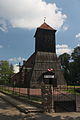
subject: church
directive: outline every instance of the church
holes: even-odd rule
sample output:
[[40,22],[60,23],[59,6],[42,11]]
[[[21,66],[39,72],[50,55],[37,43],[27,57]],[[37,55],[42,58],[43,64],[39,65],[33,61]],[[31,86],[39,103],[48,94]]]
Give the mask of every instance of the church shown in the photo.
[[66,82],[63,75],[64,71],[61,70],[61,65],[57,57],[56,52],[56,30],[48,25],[48,24],[44,22],[41,26],[37,28],[34,36],[35,40],[35,52],[29,57],[27,61],[23,61],[23,65],[19,67],[20,68],[18,73],[13,76],[12,77],[13,85],[16,87],[27,88],[28,92],[27,91],[27,95],[31,97],[30,90],[34,91],[35,90],[35,95],[37,91],[36,90],[40,90],[40,95],[42,96],[39,96],[39,92],[37,96],[42,98],[42,105],[43,105],[45,110],[49,110],[47,111],[49,112],[53,110],[56,112],[67,111],[71,112],[72,111],[76,111],[76,99],[75,95],[72,94],[65,91],[66,89],[69,90],[65,87],[67,87]]
[[[61,65],[59,61],[58,60],[56,53],[56,30],[50,26],[44,21],[44,22],[41,26],[37,28],[34,36],[35,40],[35,52],[29,57],[27,61],[23,61],[23,65],[21,66],[20,67],[19,73],[15,74],[12,78],[14,82],[15,80],[15,85],[22,86],[20,87],[35,88],[35,87],[39,88],[42,81],[43,83],[44,79],[43,75],[50,73],[48,74],[50,75],[46,77],[53,77],[49,74],[51,73],[55,76],[53,78],[54,84],[53,82],[54,86],[58,86],[62,85],[61,86],[66,84],[63,74],[63,71],[61,71]],[[45,78],[45,81],[49,79]]]

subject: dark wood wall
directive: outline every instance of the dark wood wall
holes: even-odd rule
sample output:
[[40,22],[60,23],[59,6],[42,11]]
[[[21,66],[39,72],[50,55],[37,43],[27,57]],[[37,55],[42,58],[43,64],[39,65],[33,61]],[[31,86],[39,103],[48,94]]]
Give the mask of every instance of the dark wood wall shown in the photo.
[[55,47],[55,31],[51,30],[42,29],[38,28],[35,35],[35,52],[39,51],[46,52],[51,52],[55,53],[56,52]]

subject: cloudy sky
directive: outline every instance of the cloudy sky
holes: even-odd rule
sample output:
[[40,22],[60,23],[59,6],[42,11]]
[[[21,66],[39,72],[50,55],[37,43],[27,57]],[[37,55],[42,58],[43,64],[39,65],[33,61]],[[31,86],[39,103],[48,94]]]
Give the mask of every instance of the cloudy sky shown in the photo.
[[8,60],[11,62],[9,63],[17,64],[25,59],[26,59],[34,52],[35,48],[35,43],[34,36],[36,28],[42,24],[44,20],[44,17],[46,17],[46,23],[47,23],[51,26],[57,30],[56,37],[56,43],[57,53],[58,55],[65,52],[70,53],[72,52],[73,48],[74,48],[78,45],[80,45],[80,0],[0,0],[0,60]]

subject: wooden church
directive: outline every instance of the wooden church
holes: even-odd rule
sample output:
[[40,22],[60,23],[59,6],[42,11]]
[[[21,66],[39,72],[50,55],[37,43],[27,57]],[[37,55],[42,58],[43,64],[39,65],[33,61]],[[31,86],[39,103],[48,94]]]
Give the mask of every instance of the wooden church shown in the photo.
[[[44,22],[40,27],[38,27],[36,31],[34,36],[35,38],[35,51],[30,57],[27,61],[23,61],[23,65],[20,69],[19,73],[18,74],[17,72],[18,76],[19,77],[14,77],[17,76],[17,75],[14,75],[13,79],[15,79],[16,83],[16,84],[20,84],[20,86],[27,87],[35,87],[33,88],[38,87],[38,88],[40,87],[40,83],[43,81],[44,77],[43,75],[45,74],[52,73],[54,74],[54,80],[52,81],[55,81],[54,84],[57,84],[53,86],[65,85],[66,83],[63,76],[63,71],[61,71],[61,67],[59,62],[57,58],[56,51],[56,43],[55,36],[56,30],[54,29]],[[47,78],[44,80],[48,80]],[[50,74],[49,76],[51,77]]]
[[[28,60],[23,62],[23,66],[21,67],[18,75],[18,79],[15,80],[17,84],[20,84],[24,86],[25,87],[35,87],[33,88],[38,87],[39,89],[41,82],[42,82],[44,78],[43,75],[47,73],[47,72],[55,74],[54,75],[54,80],[52,81],[56,81],[52,84],[56,84],[55,83],[57,84],[53,86],[63,85],[65,84],[64,75],[63,77],[63,72],[61,71],[61,67],[59,62],[57,58],[56,51],[56,43],[55,36],[56,30],[54,29],[44,22],[40,27],[38,27],[36,31],[34,36],[35,38],[35,52],[30,56]],[[51,77],[50,75],[46,77]],[[48,80],[47,78],[44,80]],[[15,75],[14,78],[12,79],[15,79]]]
[[[55,38],[56,30],[54,29],[44,22],[40,27],[38,27],[36,31],[34,36],[35,38],[35,52],[31,55],[27,61],[23,61],[23,65],[19,67],[21,68],[20,69],[19,73],[15,74],[12,78],[15,83],[16,86],[24,87],[28,88],[40,88],[42,92],[41,91],[44,100],[43,105],[45,109],[46,106],[50,108],[51,111],[52,107],[56,112],[65,111],[75,111],[76,109],[76,104],[75,95],[68,93],[62,89],[66,89],[65,84],[66,86],[66,82],[63,75],[63,71],[61,69],[61,65],[59,61],[58,60],[56,53],[56,42]],[[53,90],[55,92],[52,92],[52,88]],[[52,99],[54,96],[54,100]],[[43,85],[43,89],[42,87]],[[47,89],[46,87],[47,85]],[[55,86],[55,90],[54,88]],[[31,89],[27,89],[29,90]],[[45,98],[46,96],[46,100]]]

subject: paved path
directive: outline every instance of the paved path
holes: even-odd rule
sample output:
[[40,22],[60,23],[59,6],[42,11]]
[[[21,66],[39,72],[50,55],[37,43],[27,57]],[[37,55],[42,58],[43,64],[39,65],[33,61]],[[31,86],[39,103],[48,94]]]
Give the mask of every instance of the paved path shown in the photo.
[[23,113],[19,112],[16,108],[12,106],[8,103],[6,102],[1,98],[0,99],[0,120],[24,120],[24,116],[25,117]]
[[[44,113],[29,113],[25,114],[22,112],[21,112],[11,105],[3,100],[4,98],[2,100],[2,97],[5,97],[5,100],[9,101],[7,100],[9,100],[13,102],[15,103],[13,104],[17,104],[14,102],[15,100],[10,97],[5,95],[1,93],[0,94],[0,120],[80,120],[80,112],[75,113],[77,112],[63,113],[50,113],[52,114]],[[23,103],[16,101],[19,106],[20,107],[22,108]],[[21,103],[21,106],[20,105]]]
[[42,111],[39,107],[39,109],[36,107],[29,105],[31,104],[25,103],[24,103],[11,97],[5,94],[1,93],[0,92],[0,96],[5,100],[14,106],[20,111],[24,113],[35,112],[33,111],[37,112],[37,111],[41,112]]

